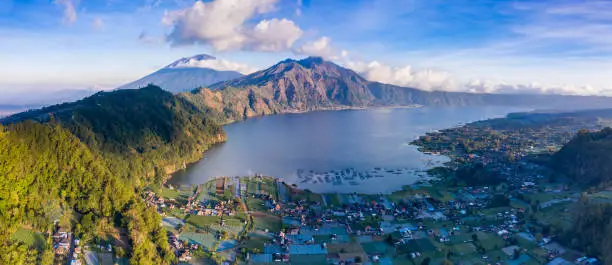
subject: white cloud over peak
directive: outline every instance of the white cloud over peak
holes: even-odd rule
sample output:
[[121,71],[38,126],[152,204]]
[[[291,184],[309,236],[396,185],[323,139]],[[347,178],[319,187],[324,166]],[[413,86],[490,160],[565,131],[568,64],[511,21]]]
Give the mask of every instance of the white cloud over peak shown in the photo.
[[71,0],[55,0],[54,3],[55,4],[63,8],[63,19],[64,23],[71,24],[73,24],[77,19],[76,7],[77,3]]
[[300,55],[319,56],[325,58],[332,58],[337,57],[337,53],[335,49],[332,45],[331,38],[325,36],[311,42],[307,42],[298,47],[294,49],[294,53]]
[[258,69],[245,64],[231,61],[222,59],[210,59],[198,60],[191,58],[193,59],[186,60],[172,66],[172,68],[199,67],[197,68],[209,68],[214,70],[223,71],[235,71],[246,75],[254,72],[258,70]]
[[175,45],[189,45],[198,43],[211,45],[216,51],[243,50],[273,52],[282,51],[290,49],[294,42],[302,36],[303,32],[294,22],[286,19],[264,19],[253,25],[248,22],[260,15],[274,11],[277,0],[215,0],[207,3],[197,1],[190,7],[182,10],[167,12],[162,20],[163,23],[173,27],[171,32],[167,37],[167,41]]

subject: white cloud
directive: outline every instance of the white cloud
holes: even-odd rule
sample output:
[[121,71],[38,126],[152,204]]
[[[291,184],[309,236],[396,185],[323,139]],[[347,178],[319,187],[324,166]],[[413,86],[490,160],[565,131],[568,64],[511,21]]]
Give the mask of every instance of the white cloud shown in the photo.
[[512,94],[549,94],[572,95],[589,95],[608,96],[612,96],[612,88],[599,88],[588,85],[545,85],[536,83],[526,84],[512,84],[501,82],[494,82],[487,80],[473,80],[465,84],[464,88],[467,92],[476,93],[489,93]]
[[68,24],[73,24],[77,19],[76,7],[77,3],[72,1],[73,0],[55,0],[54,3],[55,4],[62,7],[63,9],[63,21]]
[[299,55],[320,56],[320,57],[329,58],[336,57],[337,53],[332,45],[331,38],[325,36],[313,41],[305,43],[295,49],[294,52]]
[[217,0],[205,3],[199,1],[195,2],[191,7],[177,11],[167,12],[161,22],[174,27],[166,40],[174,45],[189,45],[198,43],[211,45],[216,51],[243,50],[262,51],[271,52],[287,50],[292,46],[294,42],[302,36],[303,32],[294,22],[286,19],[279,19],[261,20],[253,26],[250,21],[260,15],[274,11],[277,0]]
[[366,62],[362,61],[355,61],[348,59],[346,51],[342,51],[344,60],[341,64],[359,73],[365,78],[372,81],[401,86],[412,87],[429,91],[435,90],[446,91],[457,91],[458,87],[456,82],[453,78],[450,73],[442,71],[437,71],[429,69],[421,70],[415,70],[409,65],[397,67],[387,65],[377,61]]
[[220,59],[208,59],[198,60],[194,58],[190,58],[186,60],[181,60],[180,63],[174,64],[173,63],[172,68],[196,67],[203,68],[208,68],[220,71],[235,71],[246,75],[254,72],[259,70],[246,64],[234,62],[228,60]]
[[248,44],[253,50],[260,51],[271,52],[289,50],[292,46],[294,42],[302,36],[303,32],[294,22],[286,19],[282,19],[280,20],[275,18],[270,20],[263,20],[257,24],[253,30],[249,33],[250,39]]

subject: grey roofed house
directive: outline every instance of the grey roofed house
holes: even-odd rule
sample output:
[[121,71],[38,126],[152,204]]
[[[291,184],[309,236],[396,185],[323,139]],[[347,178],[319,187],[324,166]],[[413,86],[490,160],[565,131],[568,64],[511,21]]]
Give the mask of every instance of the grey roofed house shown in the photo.
[[560,257],[558,257],[546,264],[549,265],[570,265],[575,263],[573,263],[568,261]]
[[513,255],[515,250],[519,249],[521,248],[515,245],[512,246],[509,246],[501,249],[506,255],[511,256]]

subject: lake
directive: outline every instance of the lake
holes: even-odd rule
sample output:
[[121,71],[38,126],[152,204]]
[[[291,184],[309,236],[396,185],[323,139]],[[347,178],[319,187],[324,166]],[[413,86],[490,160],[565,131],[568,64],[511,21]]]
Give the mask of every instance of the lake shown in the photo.
[[260,174],[281,178],[285,181],[316,192],[338,192],[385,193],[401,189],[405,185],[427,177],[423,171],[448,161],[448,157],[423,154],[409,143],[417,137],[429,131],[443,129],[479,120],[496,117],[502,117],[511,112],[525,111],[525,109],[502,107],[483,107],[437,108],[425,107],[421,108],[409,108],[332,111],[323,111],[300,114],[288,114],[255,118],[225,126],[228,142],[216,146],[207,151],[203,159],[174,174],[169,183],[178,185],[202,183],[215,176],[245,176]]

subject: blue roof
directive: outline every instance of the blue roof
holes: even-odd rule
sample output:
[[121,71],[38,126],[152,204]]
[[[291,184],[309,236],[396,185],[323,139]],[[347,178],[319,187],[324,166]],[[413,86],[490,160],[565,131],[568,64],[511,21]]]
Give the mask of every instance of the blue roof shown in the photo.
[[310,237],[312,236],[308,236],[299,234],[297,235],[287,235],[286,238],[294,242],[301,243],[305,243],[310,240],[314,238]]
[[254,254],[250,255],[250,262],[253,263],[271,263],[273,262],[272,258],[272,254]]
[[314,245],[291,245],[289,248],[289,253],[292,255],[301,255],[299,254],[308,255],[327,254],[328,252],[326,248],[323,248],[320,244],[316,244]]
[[265,246],[264,247],[264,253],[269,254],[280,253],[281,251],[281,250],[280,246],[274,244],[270,244]]
[[507,263],[511,265],[518,265],[523,264],[532,259],[531,258],[529,255],[525,254],[521,254],[516,260],[507,260]]
[[574,264],[560,257],[558,257],[546,264],[549,265],[569,265]]

